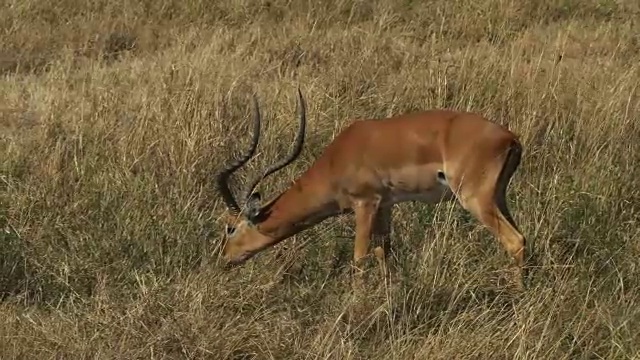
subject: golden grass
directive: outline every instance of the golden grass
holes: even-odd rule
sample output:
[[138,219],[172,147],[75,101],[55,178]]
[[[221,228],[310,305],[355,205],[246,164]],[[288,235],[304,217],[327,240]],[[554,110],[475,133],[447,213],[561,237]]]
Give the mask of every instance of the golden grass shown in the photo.
[[[449,1],[215,1],[6,1],[0,3],[0,150],[0,295],[0,358],[9,358],[427,359],[623,359],[640,358],[640,185],[639,119],[640,115],[640,6],[635,0]],[[262,254],[239,269],[225,273],[217,266],[222,205],[211,182],[215,169],[246,145],[251,91],[258,92],[266,121],[258,157],[235,179],[250,177],[291,146],[295,124],[295,87],[300,85],[307,100],[309,123],[305,151],[297,163],[261,184],[263,192],[277,193],[307,167],[334,135],[352,120],[436,107],[476,110],[520,134],[526,151],[509,193],[512,212],[527,237],[533,265],[528,292],[518,295],[505,291],[501,278],[510,261],[490,234],[458,206],[400,205],[395,212],[394,240],[398,269],[389,285],[372,283],[369,297],[353,297],[348,284],[353,228],[350,218],[333,219],[315,227]]]

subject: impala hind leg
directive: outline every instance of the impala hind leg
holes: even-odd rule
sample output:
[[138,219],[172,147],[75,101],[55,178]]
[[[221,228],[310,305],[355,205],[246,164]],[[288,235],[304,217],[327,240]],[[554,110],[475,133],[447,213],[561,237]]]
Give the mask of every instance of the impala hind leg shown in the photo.
[[513,259],[516,267],[516,284],[519,289],[524,289],[525,244],[525,238],[515,225],[506,207],[499,206],[493,199],[474,198],[472,199],[467,199],[465,207],[481,222],[487,227],[500,242],[504,248]]
[[515,223],[507,207],[506,200],[506,191],[511,178],[520,163],[521,149],[519,144],[513,144],[503,162],[496,162],[493,167],[483,170],[489,172],[489,176],[485,177],[485,180],[478,183],[464,184],[454,181],[460,191],[457,192],[458,198],[465,209],[469,211],[492,232],[515,262],[516,268],[516,286],[520,289],[524,289],[525,271],[525,252],[526,240]]

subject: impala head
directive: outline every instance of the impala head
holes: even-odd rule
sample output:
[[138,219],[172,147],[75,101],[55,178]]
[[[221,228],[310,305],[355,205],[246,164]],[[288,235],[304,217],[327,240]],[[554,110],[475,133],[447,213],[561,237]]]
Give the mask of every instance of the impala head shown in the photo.
[[306,123],[306,114],[305,103],[299,88],[298,90],[299,116],[300,123],[293,150],[288,156],[270,167],[259,176],[249,183],[242,197],[238,201],[231,191],[228,182],[229,177],[246,163],[255,154],[260,135],[260,129],[261,117],[257,97],[253,97],[254,112],[252,141],[246,152],[239,158],[233,161],[218,173],[216,178],[217,188],[227,208],[224,235],[226,240],[222,252],[224,258],[228,265],[238,265],[246,261],[256,253],[271,244],[276,240],[259,231],[258,226],[267,216],[261,203],[261,194],[253,191],[261,180],[292,163],[300,154],[303,146]]

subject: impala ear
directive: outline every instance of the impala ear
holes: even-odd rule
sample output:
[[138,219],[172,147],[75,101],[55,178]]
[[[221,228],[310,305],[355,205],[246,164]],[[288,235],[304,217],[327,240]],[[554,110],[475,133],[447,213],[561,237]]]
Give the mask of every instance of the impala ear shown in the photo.
[[245,214],[248,219],[253,222],[254,219],[259,215],[261,206],[261,197],[260,193],[256,192],[247,197]]

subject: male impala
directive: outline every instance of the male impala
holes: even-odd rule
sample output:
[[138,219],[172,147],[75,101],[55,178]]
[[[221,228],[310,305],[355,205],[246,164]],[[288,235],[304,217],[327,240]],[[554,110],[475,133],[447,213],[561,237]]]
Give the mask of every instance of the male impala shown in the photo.
[[[292,153],[249,184],[240,204],[233,196],[228,185],[228,177],[254,155],[259,138],[261,117],[257,100],[253,99],[255,111],[252,143],[247,152],[217,175],[217,186],[229,211],[223,255],[229,265],[241,264],[257,253],[332,216],[353,211],[355,216],[356,230],[353,260],[357,267],[367,254],[372,235],[385,235],[389,232],[390,210],[395,203],[414,200],[433,204],[455,198],[496,236],[516,263],[518,288],[523,288],[523,269],[525,254],[525,239],[515,224],[507,209],[505,194],[509,181],[520,162],[522,147],[516,136],[505,128],[473,113],[444,110],[434,110],[401,115],[382,120],[362,120],[354,122],[339,134],[326,148],[321,156],[286,190],[265,204],[260,205],[261,195],[252,192],[261,180],[291,163],[299,156],[303,146],[306,121],[306,105],[298,88],[300,126]],[[376,247],[376,256],[384,256],[384,248]]]

